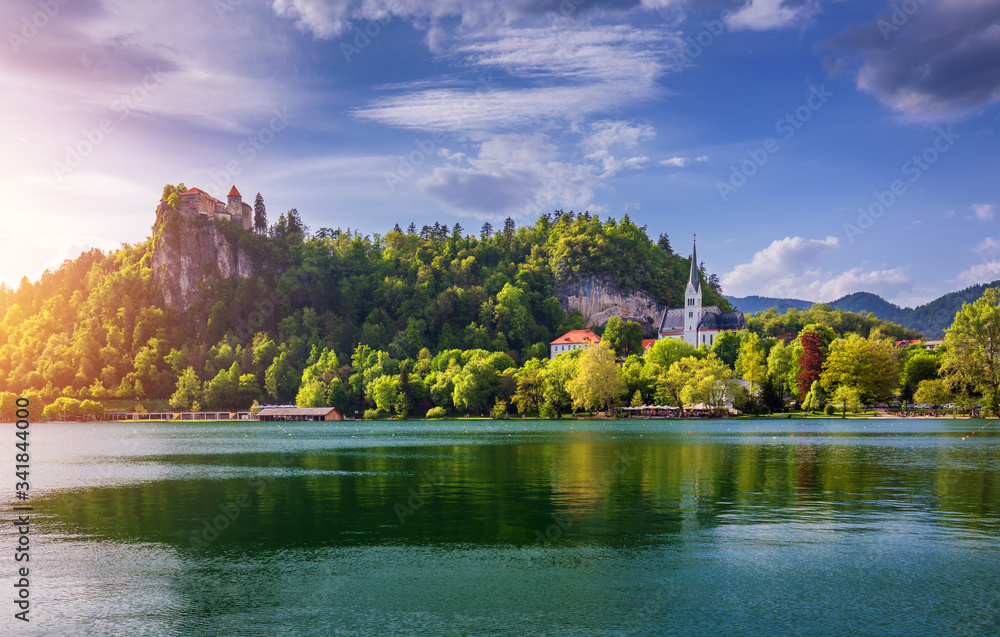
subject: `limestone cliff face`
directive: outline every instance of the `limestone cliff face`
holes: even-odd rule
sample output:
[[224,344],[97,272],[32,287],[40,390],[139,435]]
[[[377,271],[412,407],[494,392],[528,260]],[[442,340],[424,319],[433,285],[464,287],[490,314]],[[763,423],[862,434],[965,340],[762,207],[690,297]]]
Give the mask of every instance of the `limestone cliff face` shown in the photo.
[[625,320],[631,320],[641,324],[649,335],[655,333],[657,324],[665,308],[644,292],[623,293],[596,277],[587,277],[556,283],[555,296],[561,303],[565,311],[579,310],[591,325],[604,325],[613,316],[618,316]]
[[213,280],[235,276],[247,278],[253,274],[252,262],[244,251],[235,247],[222,231],[210,220],[185,216],[169,209],[159,209],[153,228],[154,244],[152,258],[153,277],[160,290],[167,305],[173,309],[185,311],[197,301],[204,285]]

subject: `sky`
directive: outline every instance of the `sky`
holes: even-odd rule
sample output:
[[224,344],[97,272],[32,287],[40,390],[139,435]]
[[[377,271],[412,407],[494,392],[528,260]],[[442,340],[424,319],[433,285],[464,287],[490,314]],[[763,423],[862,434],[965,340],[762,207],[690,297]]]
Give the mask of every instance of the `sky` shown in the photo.
[[696,233],[700,257],[732,296],[761,295],[828,301],[861,290],[910,307],[967,286],[1000,278],[998,143],[1000,84],[1000,4],[995,0],[518,0],[5,0],[0,6],[0,114],[0,282],[15,287],[91,247],[109,249],[146,239],[163,186],[183,182],[222,197],[234,183],[249,203],[261,192],[271,220],[295,206],[309,228],[349,228],[369,234],[409,225],[461,224],[469,234],[509,216],[525,225],[558,208],[633,220],[655,238],[667,232],[676,251],[687,256]]

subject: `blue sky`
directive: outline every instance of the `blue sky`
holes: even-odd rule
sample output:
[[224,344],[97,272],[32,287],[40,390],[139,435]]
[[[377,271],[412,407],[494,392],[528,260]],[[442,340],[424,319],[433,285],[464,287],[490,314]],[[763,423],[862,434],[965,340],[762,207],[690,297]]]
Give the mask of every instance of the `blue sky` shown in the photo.
[[163,184],[182,182],[222,196],[234,182],[248,200],[261,191],[272,219],[295,206],[310,227],[349,227],[370,234],[409,224],[460,223],[470,232],[510,215],[523,224],[558,208],[633,218],[654,238],[664,231],[685,255],[694,232],[708,269],[721,275],[725,292],[831,300],[853,291],[870,290],[903,305],[915,305],[955,289],[1000,278],[1000,232],[995,227],[1000,194],[997,166],[1000,84],[1000,4],[993,0],[909,0],[899,3],[820,0],[443,0],[235,0],[126,3],[122,0],[11,0],[0,7],[6,42],[0,46],[3,128],[0,143],[0,280],[12,286],[92,246],[110,248],[147,237]]

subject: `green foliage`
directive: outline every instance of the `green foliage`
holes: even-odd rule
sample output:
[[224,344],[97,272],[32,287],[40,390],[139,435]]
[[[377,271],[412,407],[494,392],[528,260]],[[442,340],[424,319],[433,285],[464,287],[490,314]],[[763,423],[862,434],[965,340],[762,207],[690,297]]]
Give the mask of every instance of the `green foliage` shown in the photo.
[[846,417],[847,411],[856,412],[860,409],[861,399],[858,390],[846,385],[840,385],[830,399],[828,406],[837,406],[841,411],[842,417]]
[[825,362],[820,379],[825,389],[830,395],[843,385],[859,392],[863,400],[885,400],[892,396],[898,386],[899,378],[899,365],[897,353],[892,341],[875,338],[863,338],[855,334],[833,342],[830,353]]
[[758,313],[749,317],[748,322],[751,331],[767,337],[795,336],[811,324],[820,325],[830,329],[835,334],[842,337],[854,333],[866,338],[877,328],[883,336],[898,340],[910,340],[920,338],[920,333],[915,330],[905,328],[897,324],[882,320],[870,313],[856,313],[834,308],[825,304],[815,304],[808,311],[790,307],[784,314],[780,314],[773,308],[765,312]]
[[914,396],[914,401],[919,404],[932,405],[941,405],[951,403],[953,399],[953,395],[949,389],[946,381],[942,379],[930,379],[921,381]]
[[982,396],[989,412],[996,415],[1000,401],[1000,288],[990,288],[974,303],[966,304],[959,310],[951,327],[947,330],[944,344],[945,352],[941,372],[948,381],[950,386],[955,389],[970,388]]
[[429,409],[426,413],[426,419],[439,419],[447,417],[447,410],[442,407],[436,406]]
[[588,410],[600,408],[610,411],[625,392],[626,388],[620,368],[615,361],[615,354],[607,340],[602,340],[598,346],[585,349],[580,356],[576,374],[566,387],[572,399],[574,408]]
[[807,412],[815,412],[823,410],[826,406],[827,402],[827,396],[819,380],[813,382],[810,389],[802,403],[802,408]]
[[825,406],[824,411],[825,415],[832,416],[836,414],[836,407],[833,403],[829,403]]
[[601,341],[607,341],[617,356],[622,358],[632,355],[643,355],[642,341],[644,334],[642,326],[633,321],[624,321],[617,316],[613,316],[607,321]]

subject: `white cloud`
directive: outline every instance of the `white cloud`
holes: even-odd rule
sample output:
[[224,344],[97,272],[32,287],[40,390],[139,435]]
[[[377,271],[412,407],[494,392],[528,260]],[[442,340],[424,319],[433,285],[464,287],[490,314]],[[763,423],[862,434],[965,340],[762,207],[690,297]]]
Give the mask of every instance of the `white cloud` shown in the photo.
[[970,207],[973,212],[973,218],[983,221],[988,221],[993,219],[996,215],[996,206],[992,204],[974,204]]
[[696,158],[695,159],[696,162],[708,162],[710,159],[710,157],[706,155],[703,155]]
[[673,157],[668,159],[662,160],[659,162],[661,165],[673,167],[680,168],[684,167],[690,164],[690,159],[683,157]]
[[908,289],[911,284],[904,270],[900,268],[867,271],[861,266],[838,273],[823,270],[818,264],[822,256],[839,249],[839,239],[831,236],[824,239],[807,239],[800,237],[789,237],[774,241],[766,248],[756,253],[749,263],[739,265],[722,277],[722,283],[727,293],[739,296],[754,294],[770,296],[822,301],[831,301],[853,292],[868,291],[886,296],[893,296],[902,290]]
[[753,0],[727,19],[727,24],[731,30],[769,30],[801,25],[809,20],[819,9],[819,4],[814,0],[809,0],[796,6],[785,5],[785,0]]
[[994,254],[1000,252],[1000,242],[990,237],[985,237],[975,248],[974,246],[973,251],[979,254]]
[[641,164],[642,157],[619,160],[606,153],[586,163],[573,163],[559,160],[558,147],[545,135],[536,133],[532,135],[508,134],[496,136],[482,143],[475,158],[456,153],[448,164],[435,168],[431,174],[417,181],[417,187],[425,194],[440,200],[459,214],[470,214],[484,219],[511,215],[516,217],[536,215],[553,207],[584,208],[591,202],[595,189],[600,182],[621,170]]
[[[483,72],[479,85],[464,89],[452,87],[410,91],[377,100],[352,112],[357,117],[397,127],[471,134],[486,131],[509,131],[522,126],[548,121],[575,122],[592,115],[650,99],[658,93],[657,80],[665,70],[661,52],[676,45],[672,37],[655,30],[621,26],[583,26],[570,30],[555,28],[505,28],[487,39],[467,39],[450,50],[450,55]],[[526,81],[545,77],[553,81],[542,87],[505,87],[489,73],[496,69]]]
[[957,275],[955,281],[959,284],[965,286],[992,282],[1000,278],[1000,261],[994,260],[977,264],[962,272]]

